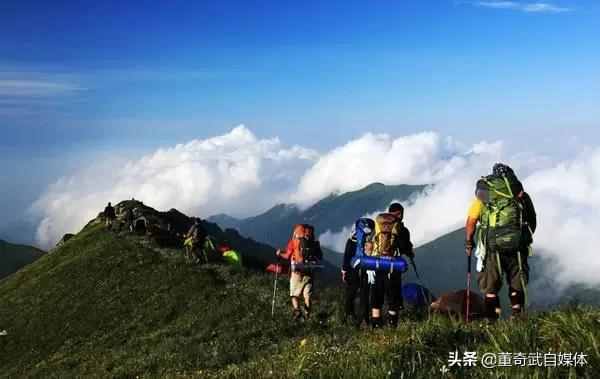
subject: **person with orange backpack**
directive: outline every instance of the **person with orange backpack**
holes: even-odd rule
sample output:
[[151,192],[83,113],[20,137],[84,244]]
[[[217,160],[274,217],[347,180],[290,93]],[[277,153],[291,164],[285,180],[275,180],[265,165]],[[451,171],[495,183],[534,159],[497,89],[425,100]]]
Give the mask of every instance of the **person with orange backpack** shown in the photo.
[[[389,207],[387,213],[380,214],[375,221],[375,231],[372,240],[372,251],[370,255],[374,257],[394,258],[403,255],[414,259],[413,245],[410,239],[410,231],[403,225],[404,207],[398,203],[392,203]],[[403,307],[402,286],[402,271],[379,271],[367,270],[367,276],[373,290],[371,316],[371,324],[373,328],[380,328],[383,324],[381,312],[386,298],[388,303],[388,325],[396,328],[399,318],[399,313]]]
[[[309,319],[311,308],[311,300],[314,288],[315,271],[318,267],[323,255],[319,242],[315,238],[314,227],[304,224],[294,226],[293,235],[287,245],[286,251],[277,250],[276,255],[281,258],[290,260],[290,294],[293,311],[294,320]],[[301,310],[300,303],[300,297],[303,297],[304,303]]]

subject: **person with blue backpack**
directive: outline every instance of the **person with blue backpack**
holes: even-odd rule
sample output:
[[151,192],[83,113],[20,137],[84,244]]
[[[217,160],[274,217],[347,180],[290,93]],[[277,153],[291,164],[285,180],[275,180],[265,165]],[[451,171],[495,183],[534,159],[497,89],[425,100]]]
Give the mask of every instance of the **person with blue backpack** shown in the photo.
[[[341,273],[343,282],[345,287],[344,312],[345,312],[344,321],[347,322],[350,320],[358,327],[364,322],[369,324],[370,296],[370,287],[365,270],[358,266],[353,266],[353,261],[357,256],[364,253],[365,244],[369,241],[374,229],[374,221],[367,218],[362,218],[356,221],[353,233],[346,243]],[[355,309],[355,301],[358,293],[359,295],[359,310],[358,315]]]
[[364,272],[371,290],[371,316],[370,321],[372,328],[379,328],[383,326],[382,313],[383,306],[387,297],[388,309],[387,319],[389,326],[396,327],[399,320],[399,312],[403,308],[402,285],[402,275],[408,268],[407,261],[401,256],[406,256],[410,259],[414,258],[413,245],[410,239],[410,231],[403,225],[404,207],[398,203],[394,203],[389,206],[388,211],[377,216],[374,223],[374,230],[365,242],[362,249],[358,249],[352,263],[353,267],[360,267]]

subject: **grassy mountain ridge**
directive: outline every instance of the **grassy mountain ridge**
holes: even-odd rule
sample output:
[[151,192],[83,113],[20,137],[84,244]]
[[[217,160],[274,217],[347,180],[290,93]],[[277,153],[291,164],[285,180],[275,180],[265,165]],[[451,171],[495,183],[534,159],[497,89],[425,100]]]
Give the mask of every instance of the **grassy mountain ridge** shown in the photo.
[[4,240],[0,240],[0,279],[1,279],[17,271],[23,267],[33,262],[41,257],[45,252],[35,247],[8,243]]
[[88,227],[53,253],[0,282],[0,328],[9,331],[0,341],[0,364],[3,374],[11,376],[64,377],[63,373],[76,372],[80,375],[127,376],[161,368],[186,369],[201,361],[200,367],[218,367],[244,356],[244,350],[251,348],[243,343],[234,346],[215,343],[215,326],[225,324],[229,327],[218,328],[220,334],[226,341],[246,337],[246,342],[267,349],[269,345],[251,337],[274,332],[274,327],[248,325],[238,329],[240,313],[247,317],[270,308],[270,291],[260,291],[269,287],[270,277],[254,274],[250,271],[218,266],[209,266],[196,269],[184,263],[179,250],[159,249],[144,238],[116,235],[97,224]]
[[57,250],[0,282],[0,328],[9,334],[0,337],[0,372],[7,377],[65,378],[72,377],[263,378],[322,378],[439,377],[450,351],[505,352],[582,352],[589,355],[587,367],[546,369],[540,368],[452,368],[448,377],[529,377],[535,374],[549,378],[576,377],[593,378],[600,364],[600,356],[596,342],[600,337],[600,312],[594,309],[580,308],[534,315],[527,321],[516,323],[500,322],[494,326],[473,323],[465,325],[438,316],[427,320],[405,315],[398,330],[360,331],[343,325],[339,318],[341,292],[334,288],[321,293],[315,307],[315,317],[307,323],[296,325],[291,322],[285,280],[280,280],[274,320],[270,314],[273,277],[249,270],[213,265],[196,268],[184,264],[179,250],[159,248],[146,238],[112,233],[99,224],[91,224]]

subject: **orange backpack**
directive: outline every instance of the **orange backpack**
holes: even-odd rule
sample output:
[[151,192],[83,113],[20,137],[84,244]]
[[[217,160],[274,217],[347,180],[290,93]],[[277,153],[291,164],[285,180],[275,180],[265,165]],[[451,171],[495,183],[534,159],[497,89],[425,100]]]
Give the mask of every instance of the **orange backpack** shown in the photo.
[[294,250],[293,259],[298,262],[304,262],[308,260],[314,260],[315,240],[315,234],[313,225],[303,224],[296,224],[293,229],[292,238],[289,243],[292,244]]

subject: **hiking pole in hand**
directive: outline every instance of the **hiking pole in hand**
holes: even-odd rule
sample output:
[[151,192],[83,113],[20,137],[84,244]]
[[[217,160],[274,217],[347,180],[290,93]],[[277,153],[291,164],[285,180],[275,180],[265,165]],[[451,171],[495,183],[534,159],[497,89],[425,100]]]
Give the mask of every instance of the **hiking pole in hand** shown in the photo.
[[[430,304],[427,305],[431,305],[431,298],[430,293],[426,293],[424,289],[425,288],[422,281],[418,271],[417,268],[416,264],[414,260],[414,256],[408,256],[410,260],[411,265],[413,268],[418,283],[420,287],[423,298],[425,300]],[[429,306],[428,309],[429,311]]]
[[410,256],[409,257],[410,261],[416,276],[417,280],[418,280],[420,285],[422,284],[421,281],[421,279],[416,266],[414,259],[414,257]]
[[469,321],[470,315],[470,301],[471,283],[472,261],[472,249],[468,248],[467,247],[466,253],[467,251],[467,281],[466,304],[466,311],[465,320],[468,324]]
[[274,317],[275,309],[276,295],[277,289],[278,275],[281,265],[280,267],[279,261],[279,257],[278,255],[277,262],[277,266],[275,270],[274,288],[273,292],[272,305],[272,310],[271,315],[272,313],[272,318]]

